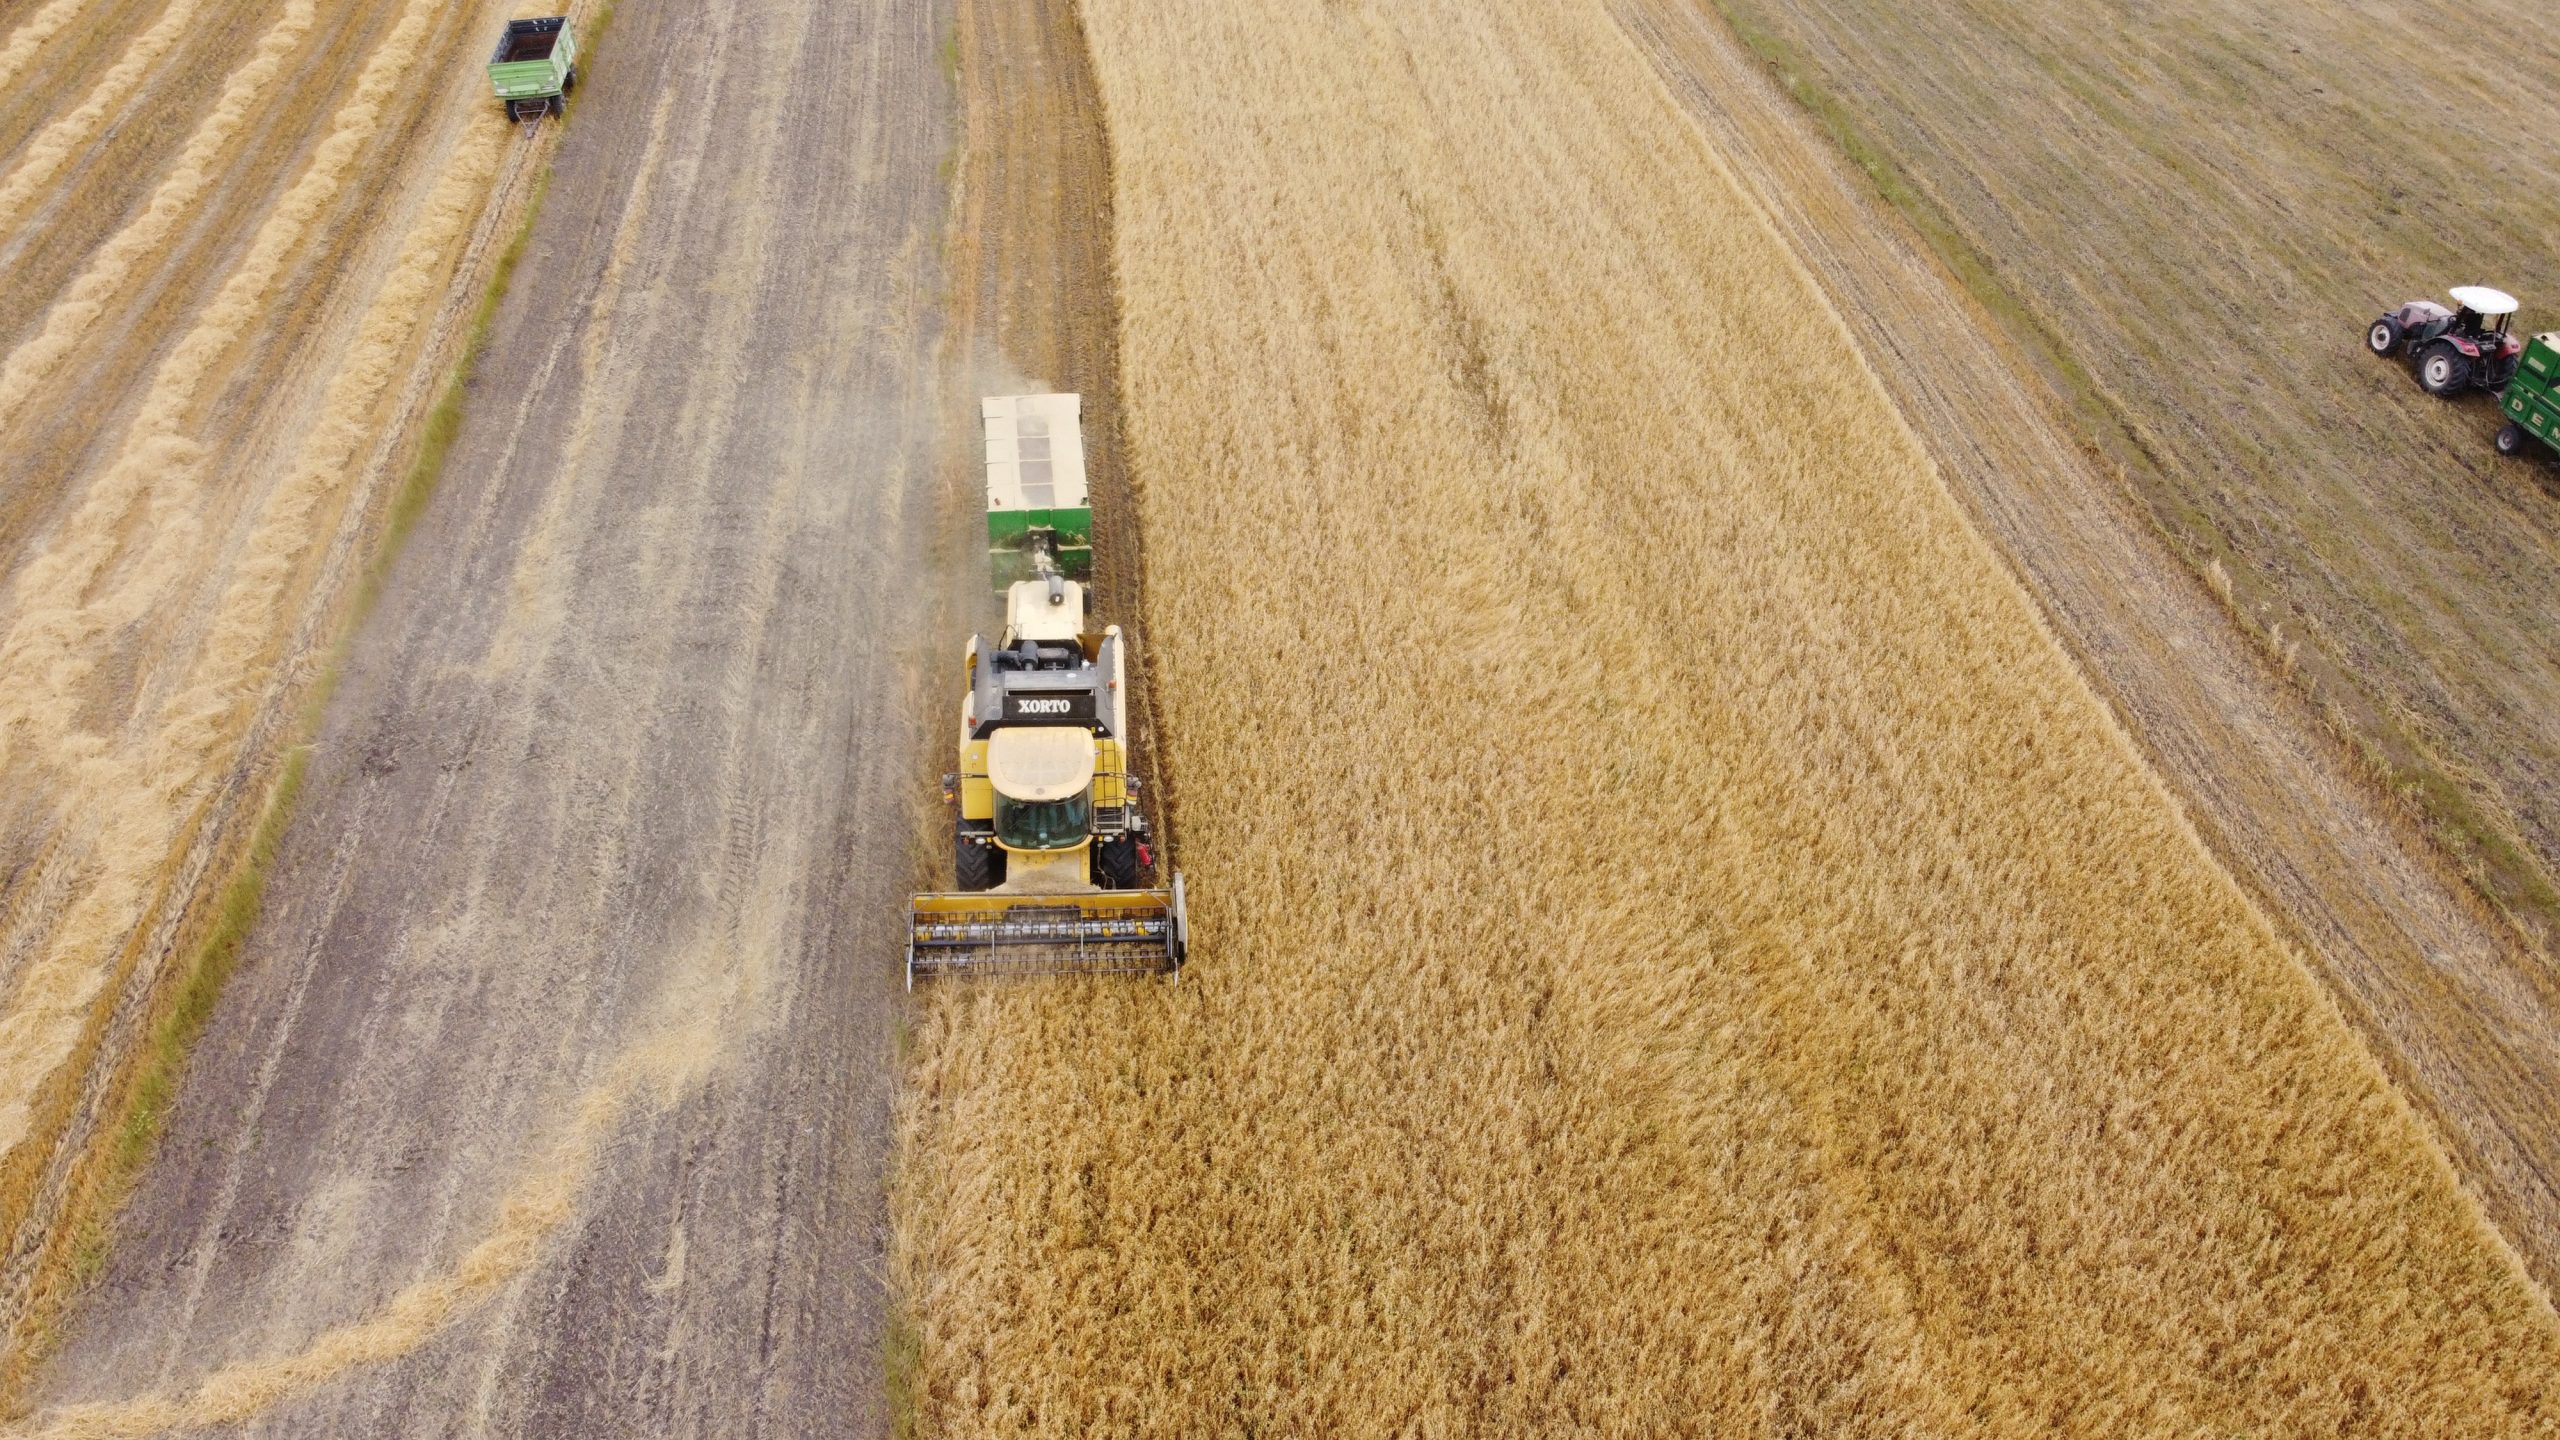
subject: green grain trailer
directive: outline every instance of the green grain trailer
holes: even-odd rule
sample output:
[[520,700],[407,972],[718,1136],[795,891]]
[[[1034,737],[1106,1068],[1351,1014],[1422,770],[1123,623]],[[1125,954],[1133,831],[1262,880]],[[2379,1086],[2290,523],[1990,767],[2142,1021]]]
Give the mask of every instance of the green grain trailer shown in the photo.
[[492,87],[511,119],[516,122],[562,112],[566,93],[576,85],[577,43],[566,16],[510,20],[488,67]]
[[1019,581],[1037,578],[1053,570],[1079,582],[1090,578],[1092,561],[1092,521],[1080,428],[1080,395],[1070,393],[988,397],[981,401],[991,569],[998,592]]
[[2508,419],[2496,436],[2496,448],[2503,455],[2516,455],[2525,448],[2528,435],[2554,449],[2560,449],[2560,332],[2536,335],[2525,348],[2514,377],[2502,393],[2501,404]]

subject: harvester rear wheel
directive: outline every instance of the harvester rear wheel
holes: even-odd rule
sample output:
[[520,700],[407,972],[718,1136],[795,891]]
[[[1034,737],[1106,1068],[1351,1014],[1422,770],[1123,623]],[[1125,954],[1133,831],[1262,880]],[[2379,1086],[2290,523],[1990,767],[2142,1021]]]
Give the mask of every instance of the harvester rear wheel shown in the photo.
[[2428,393],[2439,396],[2449,396],[2463,389],[2471,378],[2472,362],[2450,343],[2440,341],[2428,348],[2419,362],[2418,371],[2419,382]]
[[2522,453],[2528,433],[2519,425],[2510,421],[2503,424],[2497,433],[2494,442],[2497,452],[2503,456],[2512,457]]
[[2368,333],[2368,347],[2377,355],[2386,357],[2396,352],[2400,346],[2403,336],[2401,328],[2395,319],[2387,316],[2375,321]]
[[1098,843],[1094,847],[1094,882],[1106,889],[1136,889],[1141,882],[1141,867],[1136,837],[1124,834]]
[[955,840],[955,872],[958,889],[971,892],[988,890],[1003,882],[1005,874],[1005,855],[1000,848],[990,843],[984,843],[961,833]]

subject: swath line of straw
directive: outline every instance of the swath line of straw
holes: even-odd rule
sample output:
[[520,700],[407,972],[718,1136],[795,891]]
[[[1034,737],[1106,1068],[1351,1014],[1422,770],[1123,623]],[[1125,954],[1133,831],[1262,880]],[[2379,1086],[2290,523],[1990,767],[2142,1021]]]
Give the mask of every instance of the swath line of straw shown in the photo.
[[[194,22],[202,0],[174,0],[155,24],[143,33],[92,88],[79,107],[45,127],[28,146],[23,160],[0,184],[0,226],[14,221],[28,201],[59,172],[66,161],[94,137],[110,111],[135,93],[144,74],[172,48]],[[44,23],[47,14],[40,14],[31,25]]]
[[0,367],[0,431],[5,431],[33,392],[92,328],[144,260],[156,255],[216,179],[212,166],[240,129],[258,98],[268,92],[290,52],[311,30],[316,0],[288,0],[282,13],[260,41],[250,59],[233,72],[212,110],[201,120],[173,166],[139,214],[97,251],[87,268],[47,312],[39,333],[18,347]]

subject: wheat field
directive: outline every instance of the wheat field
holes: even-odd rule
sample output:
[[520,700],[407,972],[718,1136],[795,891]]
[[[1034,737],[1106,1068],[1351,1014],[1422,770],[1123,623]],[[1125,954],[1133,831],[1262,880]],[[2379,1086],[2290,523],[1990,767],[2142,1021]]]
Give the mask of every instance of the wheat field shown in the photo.
[[1817,290],[1597,4],[1086,3],[1083,14],[1111,129],[1124,392],[1157,685],[1197,944],[1181,984],[939,989],[920,1007],[903,1128],[894,1262],[913,1341],[896,1360],[919,1434],[2529,1435],[2560,1424],[2560,1324],[2322,993],[2208,856],[1945,491]]

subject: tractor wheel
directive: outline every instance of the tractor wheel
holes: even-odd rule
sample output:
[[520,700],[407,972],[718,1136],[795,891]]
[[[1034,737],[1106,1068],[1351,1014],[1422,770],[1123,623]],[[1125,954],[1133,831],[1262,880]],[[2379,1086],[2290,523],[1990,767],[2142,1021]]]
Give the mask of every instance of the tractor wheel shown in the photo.
[[1106,889],[1122,890],[1138,888],[1141,880],[1138,842],[1134,836],[1124,834],[1097,843],[1094,848],[1094,882]]
[[966,892],[986,891],[1003,882],[1005,874],[1005,853],[996,845],[975,840],[962,834],[955,837],[955,872],[958,889]]
[[2402,343],[2403,330],[2395,319],[2387,316],[2375,321],[2368,333],[2368,346],[2376,355],[2387,357],[2395,353]]
[[2442,397],[2456,394],[2467,386],[2471,378],[2472,362],[2450,343],[2438,342],[2427,350],[2419,361],[2418,376],[2421,385],[2428,393]]
[[2501,456],[2514,457],[2524,450],[2528,433],[2512,420],[2502,425],[2495,437],[2495,448]]

